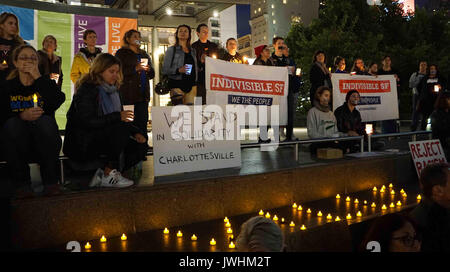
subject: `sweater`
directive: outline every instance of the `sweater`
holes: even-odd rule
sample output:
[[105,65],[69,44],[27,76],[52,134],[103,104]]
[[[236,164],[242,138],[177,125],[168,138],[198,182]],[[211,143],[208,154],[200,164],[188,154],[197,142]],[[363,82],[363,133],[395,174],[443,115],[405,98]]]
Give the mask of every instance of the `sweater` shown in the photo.
[[332,111],[324,112],[320,110],[316,107],[312,107],[308,112],[307,117],[307,130],[309,138],[330,138],[334,136],[334,134],[338,133],[337,127],[336,122],[337,124],[336,118]]

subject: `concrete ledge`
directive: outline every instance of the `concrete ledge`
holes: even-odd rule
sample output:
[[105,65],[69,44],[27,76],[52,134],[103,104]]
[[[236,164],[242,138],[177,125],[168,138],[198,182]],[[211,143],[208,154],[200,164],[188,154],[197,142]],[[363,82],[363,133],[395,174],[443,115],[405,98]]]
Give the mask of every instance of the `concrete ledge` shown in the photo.
[[175,183],[150,187],[140,187],[118,190],[106,190],[68,194],[60,196],[17,201],[12,202],[13,240],[14,246],[19,249],[45,248],[63,244],[73,240],[82,241],[98,239],[103,233],[111,237],[119,236],[123,233],[133,233],[188,224],[243,214],[290,205],[295,201],[302,203],[321,199],[344,193],[349,193],[364,190],[390,182],[395,183],[407,183],[416,181],[414,168],[409,155],[375,158],[343,160],[260,174]]

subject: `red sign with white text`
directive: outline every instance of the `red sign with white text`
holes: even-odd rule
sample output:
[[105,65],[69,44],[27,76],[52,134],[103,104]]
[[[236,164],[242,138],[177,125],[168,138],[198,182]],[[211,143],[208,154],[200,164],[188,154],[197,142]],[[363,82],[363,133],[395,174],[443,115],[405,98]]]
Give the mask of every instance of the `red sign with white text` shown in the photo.
[[432,140],[413,142],[409,142],[409,146],[412,157],[418,175],[419,177],[421,172],[428,164],[443,163],[447,163],[446,158],[439,139]]
[[217,91],[236,92],[258,94],[262,94],[282,96],[284,95],[284,90],[285,86],[283,81],[261,80],[250,79],[225,76],[218,74],[211,74],[210,81],[210,89]]
[[360,93],[384,93],[391,92],[391,88],[389,80],[354,80],[342,79],[344,80],[339,80],[339,89],[341,93],[346,93],[350,91],[351,90],[356,90]]

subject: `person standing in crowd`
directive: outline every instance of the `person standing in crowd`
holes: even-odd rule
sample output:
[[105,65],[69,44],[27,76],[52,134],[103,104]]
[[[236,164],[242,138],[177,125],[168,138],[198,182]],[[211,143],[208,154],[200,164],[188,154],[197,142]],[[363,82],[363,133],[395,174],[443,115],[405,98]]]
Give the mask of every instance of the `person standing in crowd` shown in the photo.
[[[266,45],[262,45],[255,48],[255,54],[257,57],[255,61],[254,60],[253,65],[272,66],[273,66],[273,62],[270,58],[270,50],[268,46]],[[259,138],[258,143],[270,143],[271,141],[268,136],[268,126],[261,126],[260,129],[260,134]]]
[[232,38],[229,38],[226,42],[226,46],[227,52],[220,58],[223,60],[230,62],[244,64],[248,64],[246,57],[240,55],[237,51],[238,46],[237,43],[236,39]]
[[389,214],[377,218],[371,226],[359,248],[359,252],[368,252],[367,245],[368,247],[369,242],[374,241],[378,242],[380,246],[380,252],[419,252],[421,247],[421,243],[420,241],[417,227],[414,221],[410,218],[401,214],[395,213]]
[[14,65],[11,56],[14,49],[20,45],[25,43],[23,39],[19,35],[19,22],[17,16],[12,13],[5,12],[0,15],[0,83],[2,85],[10,71],[14,70]]
[[251,218],[242,224],[240,232],[236,240],[236,246],[239,251],[244,252],[282,252],[286,250],[285,239],[283,234],[279,226],[270,219],[259,216],[256,216]]
[[421,252],[431,252],[450,253],[450,165],[447,163],[428,164],[421,172],[419,182],[424,196],[417,207],[410,214],[419,227],[423,234]]
[[169,80],[169,84],[171,101],[174,106],[179,104],[190,105],[194,104],[197,91],[198,71],[198,67],[195,49],[191,47],[191,28],[187,25],[178,25],[175,35],[176,43],[167,49],[162,69],[162,73],[168,76]]
[[336,73],[349,73],[345,70],[346,66],[346,63],[345,58],[338,56],[334,58],[335,72]]
[[361,59],[363,58],[356,58],[354,61],[351,71],[351,74],[354,75],[369,75],[369,74],[366,70],[364,63],[365,62]]
[[320,51],[316,51],[313,57],[313,63],[311,67],[309,75],[310,79],[311,86],[310,93],[310,100],[312,105],[314,103],[315,93],[318,88],[322,86],[325,86],[331,89],[332,88],[331,79],[331,75],[330,71],[326,68],[326,56],[324,52],[319,50]]
[[[331,93],[330,88],[325,86],[320,86],[317,90],[315,94],[315,98],[313,104],[314,106],[308,111],[307,118],[307,131],[309,138],[313,139],[322,138],[330,138],[338,136],[337,121],[335,116],[330,109],[329,102],[331,98]],[[333,142],[328,142],[326,143],[317,143],[311,144],[310,148],[312,153],[315,154],[318,148],[335,147],[339,147],[339,145]]]
[[40,166],[42,180],[47,194],[56,194],[60,192],[57,171],[57,161],[62,141],[60,137],[54,113],[65,100],[65,95],[59,89],[54,81],[50,79],[48,75],[41,75],[38,68],[38,56],[36,51],[31,45],[21,45],[15,49],[11,59],[15,68],[8,76],[0,94],[1,112],[0,116],[4,149],[7,163],[10,168],[13,180],[17,188],[17,197],[28,197],[32,195],[30,184],[30,170],[28,164],[32,160],[36,160]]
[[378,75],[378,64],[375,62],[371,62],[369,66],[368,73],[369,75],[377,77]]
[[[399,89],[400,87],[400,79],[398,75],[399,74],[397,70],[395,68],[391,67],[391,60],[390,56],[387,55],[383,57],[382,62],[382,66],[381,70],[379,70],[378,74],[381,75],[394,75],[395,78],[397,82],[397,105],[400,105]],[[395,120],[385,120],[381,122],[382,128],[382,133],[394,133],[398,132],[398,128],[397,121]]]
[[97,35],[95,31],[91,29],[89,29],[84,32],[83,36],[83,40],[86,47],[80,49],[78,53],[75,56],[72,64],[71,71],[71,79],[74,85],[82,75],[89,73],[89,69],[93,61],[97,55],[101,53],[101,48],[96,47]]
[[199,70],[197,90],[197,96],[202,98],[202,104],[206,104],[206,98],[205,75],[205,56],[218,58],[218,45],[208,40],[209,30],[207,24],[199,24],[196,30],[197,36],[199,37],[198,41],[197,41],[192,44],[192,48],[194,48],[196,52],[196,56],[198,65],[199,66],[198,70]]
[[134,116],[133,111],[123,110],[119,89],[122,80],[121,63],[119,59],[110,54],[99,54],[92,64],[89,74],[83,75],[77,83],[77,92],[74,96],[68,113],[63,151],[73,161],[92,161],[102,155],[106,155],[106,163],[103,169],[97,170],[89,185],[91,187],[127,187],[133,185],[133,181],[122,176],[121,172],[141,161],[147,150],[146,139],[143,132],[132,123]]
[[434,109],[435,103],[440,91],[445,90],[447,85],[445,79],[439,73],[437,65],[431,64],[429,67],[429,75],[423,78],[418,86],[419,90],[419,99],[417,109],[421,116],[421,130],[425,130],[427,126],[428,120],[430,116]]
[[148,106],[150,99],[150,87],[149,80],[153,79],[155,75],[150,56],[145,51],[140,49],[141,35],[139,31],[133,29],[128,31],[124,34],[123,41],[123,46],[117,51],[115,56],[121,61],[123,80],[119,90],[124,105],[134,105],[134,125],[138,127],[144,134],[145,138],[148,139],[147,130],[147,126],[149,118],[148,110]]
[[442,91],[436,101],[435,107],[435,111],[431,115],[431,123],[432,135],[434,139],[439,139],[445,154],[448,162],[450,159],[450,111],[449,113],[450,107],[450,91]]
[[[337,125],[338,131],[346,134],[349,136],[357,136],[366,135],[364,127],[362,121],[360,113],[356,108],[360,100],[360,93],[356,90],[350,90],[346,95],[344,104],[337,108],[334,113],[337,121]],[[351,153],[357,151],[355,144],[357,143],[345,142],[344,143]]]
[[51,35],[48,35],[44,37],[42,44],[43,49],[38,51],[39,61],[39,70],[42,75],[49,75],[50,79],[54,80],[59,88],[61,89],[62,84],[63,80],[62,63],[62,58],[56,55],[55,52],[57,48],[57,41],[55,37]]
[[419,66],[419,71],[414,72],[411,76],[409,80],[409,88],[411,88],[412,94],[412,116],[411,131],[416,131],[419,119],[419,113],[417,110],[417,106],[420,94],[419,86],[421,82],[427,75],[427,62],[425,61],[420,61]]

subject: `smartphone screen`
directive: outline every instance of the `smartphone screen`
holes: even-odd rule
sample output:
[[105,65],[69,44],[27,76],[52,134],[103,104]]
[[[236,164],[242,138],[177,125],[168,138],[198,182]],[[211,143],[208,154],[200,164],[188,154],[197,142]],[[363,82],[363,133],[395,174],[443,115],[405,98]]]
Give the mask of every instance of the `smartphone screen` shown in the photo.
[[185,65],[186,69],[186,74],[189,75],[191,74],[192,68],[192,64],[187,64]]
[[296,75],[299,76],[301,75],[301,68],[297,68],[296,71]]

